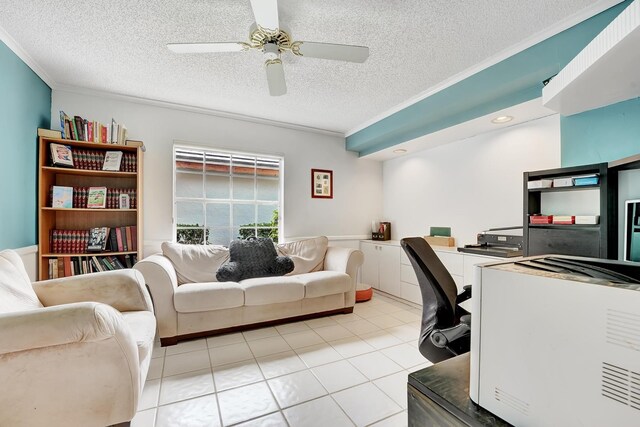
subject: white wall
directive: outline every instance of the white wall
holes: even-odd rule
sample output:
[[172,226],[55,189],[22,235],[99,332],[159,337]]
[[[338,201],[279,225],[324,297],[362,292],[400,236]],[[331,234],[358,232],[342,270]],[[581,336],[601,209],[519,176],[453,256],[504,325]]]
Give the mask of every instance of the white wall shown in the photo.
[[[111,117],[127,126],[129,138],[143,140],[147,149],[144,158],[144,227],[145,253],[149,254],[148,248],[157,248],[160,241],[172,240],[172,148],[175,140],[196,145],[265,154],[284,155],[284,211],[282,215],[285,239],[304,236],[324,235],[331,236],[363,236],[369,234],[371,220],[381,214],[382,172],[380,163],[358,158],[356,153],[346,151],[344,138],[193,112],[157,106],[109,97],[101,97],[58,90],[52,92],[52,124],[55,129],[60,109],[71,115],[79,115],[87,119],[110,123]],[[332,200],[310,198],[310,170],[313,168],[334,170],[334,196]]]
[[488,228],[521,225],[523,210],[523,172],[560,167],[560,122],[558,114],[471,138],[383,162],[383,219],[392,223],[392,239],[398,239],[409,236],[422,236],[428,234],[430,226],[450,226],[458,246],[469,243],[475,243],[477,233]]

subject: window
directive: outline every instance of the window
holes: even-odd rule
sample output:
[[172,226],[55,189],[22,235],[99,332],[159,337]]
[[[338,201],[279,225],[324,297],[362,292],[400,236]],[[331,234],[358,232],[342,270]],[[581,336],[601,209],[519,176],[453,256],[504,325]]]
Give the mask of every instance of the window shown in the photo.
[[278,242],[280,204],[281,196],[282,158],[175,146],[174,151],[174,172],[175,176],[174,199],[174,214],[175,234],[177,243],[229,245],[230,241],[240,238],[245,239],[252,236],[269,237],[274,241]]

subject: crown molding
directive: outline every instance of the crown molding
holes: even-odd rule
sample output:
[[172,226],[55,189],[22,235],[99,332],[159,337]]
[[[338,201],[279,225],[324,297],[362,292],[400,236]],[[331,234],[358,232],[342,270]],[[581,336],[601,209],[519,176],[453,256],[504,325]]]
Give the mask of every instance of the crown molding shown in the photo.
[[7,31],[0,25],[0,40],[17,56],[39,77],[52,89],[56,87],[56,81],[29,55]]
[[590,6],[546,29],[531,36],[485,60],[474,66],[469,68],[418,94],[357,126],[345,132],[345,138],[376,123],[391,115],[408,107],[480,72],[504,60],[570,28],[624,1],[625,0],[599,0]]
[[208,115],[283,128],[341,138],[345,137],[343,132],[284,122],[207,108],[153,99],[91,89],[70,85],[60,84],[53,79],[20,45],[4,28],[0,26],[0,40],[53,90],[107,98],[147,105]]
[[189,112],[259,124],[273,126],[293,130],[319,134],[335,137],[344,138],[344,133],[336,131],[318,128],[302,125],[246,115],[207,108],[154,99],[98,90],[75,86],[59,84],[55,89],[58,92],[66,92],[89,96],[99,97],[169,109]]

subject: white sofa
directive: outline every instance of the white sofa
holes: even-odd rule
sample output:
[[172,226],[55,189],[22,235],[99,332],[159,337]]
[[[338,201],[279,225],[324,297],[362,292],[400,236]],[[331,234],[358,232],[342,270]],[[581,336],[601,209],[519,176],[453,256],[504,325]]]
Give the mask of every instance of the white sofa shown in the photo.
[[364,259],[361,251],[342,247],[329,247],[326,236],[278,245],[278,254],[290,256],[294,261],[295,268],[293,272],[285,276],[246,279],[239,282],[217,282],[215,276],[217,269],[228,260],[228,249],[222,246],[200,245],[183,245],[165,242],[162,246],[163,253],[153,255],[137,263],[134,268],[142,273],[150,290],[155,309],[161,345],[174,345],[179,341],[194,338],[324,315],[352,312],[355,301],[356,275]]
[[156,324],[150,298],[140,273],[130,270],[112,271],[31,283],[19,256],[13,250],[0,251],[0,377],[3,385],[0,391],[0,426],[104,426],[116,424],[126,425],[134,417],[150,363],[156,329]]

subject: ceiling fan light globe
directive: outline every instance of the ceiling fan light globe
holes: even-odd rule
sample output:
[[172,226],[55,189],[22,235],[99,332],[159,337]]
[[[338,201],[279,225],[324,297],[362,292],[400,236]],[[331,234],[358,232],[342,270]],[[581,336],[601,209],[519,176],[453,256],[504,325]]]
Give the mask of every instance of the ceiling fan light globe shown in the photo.
[[266,43],[263,48],[264,55],[267,60],[271,60],[278,59],[280,55],[280,50],[277,44],[273,43]]

